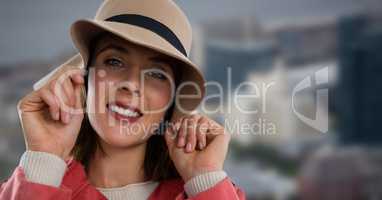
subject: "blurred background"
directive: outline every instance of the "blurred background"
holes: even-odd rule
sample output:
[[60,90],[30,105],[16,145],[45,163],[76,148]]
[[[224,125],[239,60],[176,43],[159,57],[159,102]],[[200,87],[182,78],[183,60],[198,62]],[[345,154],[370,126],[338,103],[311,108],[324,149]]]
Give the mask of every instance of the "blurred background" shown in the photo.
[[[212,98],[205,101],[204,108],[222,111],[206,113],[224,125],[236,123],[254,125],[248,129],[235,129],[225,169],[236,184],[245,190],[249,199],[369,199],[382,199],[382,133],[381,129],[382,117],[382,3],[377,0],[182,0],[176,0],[192,22],[194,33],[192,60],[201,66],[208,81],[216,81],[223,86],[224,96],[222,100]],[[0,181],[10,176],[25,148],[16,108],[17,101],[31,90],[34,82],[76,53],[69,35],[69,27],[76,19],[93,17],[102,0],[67,0],[41,0],[27,1],[14,0],[0,2],[0,130]],[[240,94],[252,94],[257,98],[242,98],[230,104],[235,95],[235,88],[240,88]],[[256,114],[246,114],[240,111],[237,105],[242,109],[258,110]],[[218,90],[212,86],[207,88],[207,94],[216,94]],[[258,87],[240,86],[244,81],[253,83]]]

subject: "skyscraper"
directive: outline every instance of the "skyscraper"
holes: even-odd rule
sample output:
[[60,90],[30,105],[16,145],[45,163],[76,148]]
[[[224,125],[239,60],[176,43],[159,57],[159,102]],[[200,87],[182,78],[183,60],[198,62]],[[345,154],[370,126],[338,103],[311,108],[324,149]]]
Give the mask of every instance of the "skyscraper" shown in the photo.
[[366,145],[373,144],[382,144],[382,134],[381,130],[382,122],[382,56],[380,55],[382,51],[382,29],[378,30],[378,26],[374,26],[374,22],[367,16],[353,16],[342,19],[339,26],[339,48],[340,70],[340,79],[338,91],[336,98],[336,103],[339,112],[340,142],[347,144],[362,144]]

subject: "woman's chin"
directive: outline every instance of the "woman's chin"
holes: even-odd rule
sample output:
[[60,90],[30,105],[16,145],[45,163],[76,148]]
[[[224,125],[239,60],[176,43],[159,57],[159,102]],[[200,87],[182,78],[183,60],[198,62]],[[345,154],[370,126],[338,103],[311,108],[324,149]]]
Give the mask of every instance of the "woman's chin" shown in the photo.
[[110,115],[94,115],[89,117],[92,126],[103,141],[110,146],[121,147],[125,148],[146,142],[150,135],[149,133],[153,132],[154,127],[148,128],[146,124],[150,124],[143,120],[133,123],[129,123],[123,122],[116,120],[110,118]]
[[100,137],[103,141],[112,146],[121,147],[127,147],[142,143],[145,141],[145,136],[142,134],[132,133],[125,131],[125,132],[117,128],[110,128],[101,132],[103,133],[98,135],[100,136]]

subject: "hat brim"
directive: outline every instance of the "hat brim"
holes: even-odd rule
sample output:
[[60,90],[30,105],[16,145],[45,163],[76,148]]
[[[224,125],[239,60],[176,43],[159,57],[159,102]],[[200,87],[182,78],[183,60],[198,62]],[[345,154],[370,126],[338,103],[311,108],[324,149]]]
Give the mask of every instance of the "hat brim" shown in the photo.
[[198,68],[198,67],[169,43],[154,32],[137,26],[115,22],[110,22],[94,20],[79,20],[74,23],[71,28],[71,32],[72,40],[82,56],[85,67],[86,68],[89,57],[89,48],[90,44],[95,37],[102,33],[107,32],[111,33],[132,43],[146,47],[176,59],[182,63],[178,70],[181,72],[180,84],[187,83],[178,91],[180,95],[192,95],[192,99],[190,96],[186,98],[180,98],[176,105],[174,114],[176,118],[188,114],[196,109],[202,100],[205,94],[205,89],[204,85],[205,81],[201,71]]

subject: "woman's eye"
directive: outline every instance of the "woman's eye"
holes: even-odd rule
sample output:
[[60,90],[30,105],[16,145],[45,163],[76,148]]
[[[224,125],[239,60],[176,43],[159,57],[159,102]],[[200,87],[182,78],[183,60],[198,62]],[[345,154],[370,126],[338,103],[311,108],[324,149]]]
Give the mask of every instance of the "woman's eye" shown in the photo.
[[161,72],[154,71],[151,71],[147,72],[147,76],[148,75],[151,77],[161,80],[165,80],[168,78]]
[[118,69],[122,67],[123,67],[123,63],[119,60],[114,58],[109,59],[105,60],[105,64],[108,66],[112,67],[114,69]]

